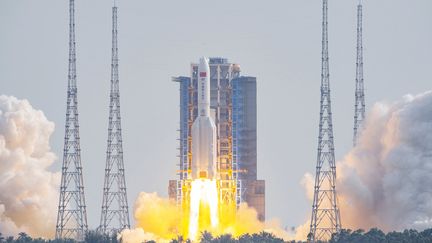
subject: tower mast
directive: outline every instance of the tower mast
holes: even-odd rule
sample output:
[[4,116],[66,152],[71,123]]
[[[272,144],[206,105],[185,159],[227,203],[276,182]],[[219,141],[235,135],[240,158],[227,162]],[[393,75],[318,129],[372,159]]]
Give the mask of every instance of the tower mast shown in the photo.
[[309,242],[316,242],[320,240],[326,240],[330,239],[331,235],[339,231],[341,226],[340,216],[337,201],[335,185],[336,179],[336,169],[334,151],[333,131],[331,105],[330,92],[329,67],[328,42],[328,0],[323,0],[322,43],[321,97],[320,117],[317,160],[312,213],[310,229],[310,233],[308,238]]
[[56,239],[69,238],[82,241],[88,228],[87,223],[86,206],[85,201],[82,170],[80,142],[79,130],[78,111],[77,85],[76,80],[76,56],[75,35],[74,0],[69,0],[69,11],[70,17],[69,22],[69,56],[68,79],[67,102],[65,130],[62,172],[57,220],[56,227]]
[[118,8],[115,1],[112,10],[112,53],[111,76],[110,104],[109,107],[109,118],[106,161],[104,185],[103,192],[102,209],[99,229],[102,233],[110,235],[117,233],[126,228],[130,228],[130,224],[127,197],[123,156],[122,136],[121,127],[120,101],[119,80],[119,61],[118,57],[117,20],[117,14]]
[[357,46],[356,69],[356,78],[355,101],[354,127],[353,145],[356,146],[358,138],[359,133],[361,130],[363,122],[365,118],[365,100],[364,89],[363,66],[363,42],[362,37],[363,39],[362,32],[362,14],[363,8],[361,0],[359,2],[357,9]]

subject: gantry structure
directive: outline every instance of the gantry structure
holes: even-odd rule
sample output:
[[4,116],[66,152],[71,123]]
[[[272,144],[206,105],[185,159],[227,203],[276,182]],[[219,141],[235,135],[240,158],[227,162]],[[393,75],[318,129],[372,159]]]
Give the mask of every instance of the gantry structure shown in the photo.
[[69,0],[69,58],[68,75],[67,98],[66,119],[62,171],[59,201],[55,237],[58,239],[73,239],[79,241],[83,240],[88,229],[82,170],[80,142],[79,130],[78,111],[77,83],[76,74],[76,56],[75,33],[75,18],[74,20],[75,9],[74,0]]
[[[232,160],[232,122],[231,111],[232,107],[231,94],[231,80],[239,76],[240,71],[239,67],[234,64],[228,63],[227,59],[223,58],[210,58],[209,64],[210,68],[211,96],[211,111],[217,127],[217,144],[218,174],[219,178],[218,183],[220,201],[229,204],[236,200],[236,188],[235,184],[239,181],[233,177]],[[190,78],[175,78],[174,81],[181,82],[184,89],[181,99],[181,116],[180,143],[180,166],[179,179],[177,181],[176,202],[181,203],[189,198],[190,176],[190,164],[192,160],[192,140],[191,131],[192,125],[198,113],[198,106],[196,98],[198,94],[198,64],[191,64],[191,71]]]
[[118,39],[118,8],[115,1],[112,10],[112,53],[111,76],[111,82],[109,110],[109,117],[106,161],[104,183],[100,223],[98,230],[102,233],[108,235],[112,235],[116,234],[124,229],[130,228],[129,211],[128,206],[124,164],[123,157],[122,132],[121,125],[120,102],[119,77]]
[[314,192],[310,229],[310,233],[308,239],[309,242],[316,242],[330,239],[333,233],[339,232],[341,228],[341,223],[339,209],[337,205],[336,184],[336,170],[334,150],[334,143],[331,104],[329,70],[328,31],[328,0],[323,0],[323,4],[322,9],[323,13],[322,20],[322,59],[321,82],[320,120],[319,129],[317,158],[316,173],[315,177]]
[[[211,115],[215,122],[217,130],[217,151],[218,165],[217,172],[220,177],[218,180],[219,200],[222,204],[238,206],[242,203],[246,203],[251,207],[255,208],[261,221],[265,221],[265,181],[257,179],[256,107],[256,77],[240,76],[240,65],[228,62],[226,58],[209,57],[211,92]],[[177,202],[179,206],[186,207],[189,196],[191,163],[193,154],[191,150],[192,144],[191,127],[197,115],[197,98],[198,65],[193,63],[190,70],[190,76],[184,76],[174,77],[172,81],[180,83],[180,111],[179,148],[179,162],[178,179],[169,181],[169,198]]]
[[364,88],[363,65],[363,35],[362,33],[363,29],[362,25],[363,17],[363,6],[361,0],[359,1],[357,8],[357,45],[356,68],[355,93],[355,103],[354,126],[353,145],[356,146],[358,139],[359,134],[361,131],[363,122],[365,118],[365,99]]

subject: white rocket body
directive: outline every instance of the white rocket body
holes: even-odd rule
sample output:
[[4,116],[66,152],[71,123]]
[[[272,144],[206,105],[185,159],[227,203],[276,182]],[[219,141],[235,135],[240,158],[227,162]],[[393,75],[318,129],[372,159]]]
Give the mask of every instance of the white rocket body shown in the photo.
[[192,126],[192,164],[191,173],[192,179],[201,179],[199,178],[213,179],[217,179],[217,153],[216,147],[217,143],[216,134],[216,128],[215,123],[210,115],[210,70],[208,60],[204,57],[200,59],[198,70],[198,115]]

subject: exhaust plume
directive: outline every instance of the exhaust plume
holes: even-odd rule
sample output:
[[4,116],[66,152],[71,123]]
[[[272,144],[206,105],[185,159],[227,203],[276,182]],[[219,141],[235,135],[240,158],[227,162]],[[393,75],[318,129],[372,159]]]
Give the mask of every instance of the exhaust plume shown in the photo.
[[[155,193],[149,193],[141,192],[136,200],[134,208],[134,215],[136,224],[134,229],[122,231],[119,237],[126,243],[134,243],[152,240],[159,242],[169,242],[173,239],[181,235],[184,231],[188,229],[183,223],[181,211],[174,201],[160,197]],[[278,237],[288,240],[294,238],[289,233],[283,230],[277,220],[271,220],[264,223],[258,220],[257,212],[246,204],[241,204],[235,215],[235,220],[219,226],[216,232],[212,232],[214,236],[222,234],[230,234],[237,236],[247,233],[257,233],[264,231],[272,233]]]
[[402,100],[392,104],[379,103],[375,104],[368,116],[363,130],[356,147],[350,151],[338,165],[338,181],[337,186],[342,217],[343,228],[366,228],[377,227],[387,231],[411,228],[419,230],[432,227],[432,192],[430,185],[432,185],[432,91],[417,95],[406,95]]
[[49,139],[54,130],[54,124],[47,120],[42,111],[34,109],[27,100],[20,100],[11,96],[0,95],[0,102],[0,225],[0,232],[5,235],[15,235],[23,230],[33,237],[43,237],[50,238],[54,236],[58,198],[58,190],[61,174],[49,172],[48,167],[52,165],[56,158],[49,145]]
[[[432,227],[432,192],[431,188],[432,178],[432,90],[415,96],[407,95],[401,100],[392,104],[381,102],[375,104],[367,116],[356,147],[351,150],[337,165],[337,188],[343,228],[360,229],[368,230],[374,226],[386,231],[409,229],[416,229],[420,230]],[[303,181],[307,188],[313,188],[313,182],[307,174]]]

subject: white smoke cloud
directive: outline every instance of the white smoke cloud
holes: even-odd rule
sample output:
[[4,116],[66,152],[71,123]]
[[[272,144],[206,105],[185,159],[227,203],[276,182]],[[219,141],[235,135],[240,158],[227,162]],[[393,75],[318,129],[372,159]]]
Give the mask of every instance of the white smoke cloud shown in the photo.
[[5,235],[15,235],[22,230],[35,237],[53,237],[55,229],[58,198],[58,190],[61,174],[49,172],[48,167],[54,162],[56,158],[49,145],[49,139],[54,130],[54,124],[47,120],[42,111],[34,109],[27,100],[20,100],[14,97],[1,95],[0,100],[0,232]]
[[126,229],[122,231],[118,237],[119,241],[120,239],[122,243],[138,243],[150,241],[153,241],[161,243],[169,243],[170,241],[171,240],[164,239],[157,236],[151,233],[147,233],[141,228],[135,228],[133,229]]
[[430,91],[416,96],[408,95],[398,102],[392,104],[380,103],[375,104],[367,116],[363,131],[356,148],[352,149],[338,164],[337,187],[343,227],[368,229],[372,227],[378,227],[384,230],[399,230],[408,228],[423,229],[432,226],[432,92]]

